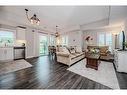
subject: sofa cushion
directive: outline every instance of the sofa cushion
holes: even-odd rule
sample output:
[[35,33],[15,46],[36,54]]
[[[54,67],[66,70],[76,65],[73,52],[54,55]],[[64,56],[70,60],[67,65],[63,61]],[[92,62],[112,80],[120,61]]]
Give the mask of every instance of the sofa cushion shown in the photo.
[[63,47],[62,50],[62,52],[69,54],[70,54],[69,50],[65,47]]
[[105,61],[113,62],[114,60],[114,56],[110,54],[111,55],[103,56],[104,55],[100,56],[100,60]]
[[59,52],[63,52],[63,47],[59,47]]
[[71,54],[71,59],[74,59],[83,55],[84,55],[83,51],[82,53],[79,53]]
[[107,46],[101,46],[100,49],[100,54],[103,55],[107,55],[107,54],[109,47]]
[[70,48],[68,49],[71,54],[74,54],[76,52],[75,49],[76,48]]
[[72,59],[76,57],[76,55],[74,54],[70,54],[70,58]]
[[70,54],[63,52],[57,52],[55,53],[59,56],[68,57],[70,56]]
[[82,48],[80,47],[76,47],[76,53],[81,53],[82,52]]

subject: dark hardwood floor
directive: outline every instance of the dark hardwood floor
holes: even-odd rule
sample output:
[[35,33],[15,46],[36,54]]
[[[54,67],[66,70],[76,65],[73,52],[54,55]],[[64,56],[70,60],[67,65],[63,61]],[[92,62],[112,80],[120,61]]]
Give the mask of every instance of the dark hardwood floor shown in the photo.
[[127,89],[127,73],[122,73],[116,72],[117,77],[119,82],[120,88],[121,89]]
[[[0,89],[110,89],[110,88],[103,85],[99,83],[93,81],[89,79],[76,74],[67,70],[68,66],[67,66],[63,64],[57,63],[52,57],[46,56],[41,56],[43,57],[27,59],[27,61],[31,63],[33,66],[33,67],[25,69],[15,72],[0,76]],[[119,80],[123,80],[127,79],[127,77],[121,77],[123,78]],[[116,74],[119,76],[123,76],[124,75]],[[126,86],[127,88],[127,83]],[[125,85],[124,86],[125,88]]]

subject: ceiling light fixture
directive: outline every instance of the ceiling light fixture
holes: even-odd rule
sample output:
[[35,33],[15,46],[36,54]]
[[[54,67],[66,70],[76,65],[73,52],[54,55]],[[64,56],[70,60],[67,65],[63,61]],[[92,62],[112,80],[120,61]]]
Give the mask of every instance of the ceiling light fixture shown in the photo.
[[58,26],[56,24],[56,31],[55,36],[58,37],[61,35],[59,34],[57,28],[58,30]]
[[27,18],[30,22],[32,24],[40,25],[38,24],[40,24],[40,20],[38,19],[36,14],[35,14],[30,18],[29,19],[28,13],[28,9],[25,9]]

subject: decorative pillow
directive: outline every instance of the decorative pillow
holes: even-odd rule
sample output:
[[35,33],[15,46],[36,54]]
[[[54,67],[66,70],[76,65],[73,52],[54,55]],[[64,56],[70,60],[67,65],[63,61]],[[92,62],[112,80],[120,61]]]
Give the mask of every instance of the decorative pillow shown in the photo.
[[72,54],[76,53],[75,52],[75,48],[74,47],[70,47],[72,48],[69,48],[69,52]]
[[73,54],[75,53],[75,49],[70,49],[70,53]]
[[106,47],[101,47],[100,50],[101,53],[106,53],[108,50],[108,46],[104,46]]
[[70,54],[70,53],[66,47],[63,47],[62,50],[62,52],[69,54]]
[[82,52],[82,48],[80,47],[76,47],[76,51],[77,53],[81,53]]
[[63,52],[63,47],[59,47],[59,52]]

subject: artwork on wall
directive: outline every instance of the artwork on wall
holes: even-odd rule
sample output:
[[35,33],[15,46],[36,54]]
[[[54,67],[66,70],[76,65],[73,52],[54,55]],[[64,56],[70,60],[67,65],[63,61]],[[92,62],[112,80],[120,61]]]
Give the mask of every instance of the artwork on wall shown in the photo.
[[87,45],[92,44],[93,37],[89,36],[88,35],[85,39]]

